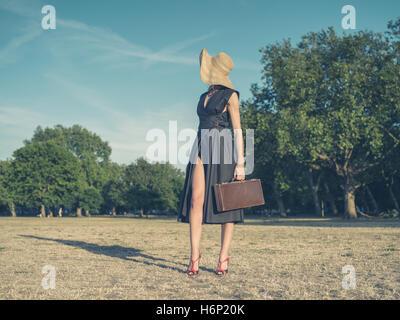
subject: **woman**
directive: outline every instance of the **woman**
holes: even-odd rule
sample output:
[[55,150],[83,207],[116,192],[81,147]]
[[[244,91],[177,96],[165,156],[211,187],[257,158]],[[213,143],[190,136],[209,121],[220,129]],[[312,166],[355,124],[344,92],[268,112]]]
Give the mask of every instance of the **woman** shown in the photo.
[[[198,274],[200,257],[200,243],[202,224],[221,224],[221,246],[218,267],[216,271],[216,275],[225,275],[228,271],[228,265],[229,259],[228,254],[233,234],[234,224],[244,221],[244,209],[217,212],[213,185],[234,180],[245,180],[244,170],[243,139],[240,122],[239,105],[239,92],[235,90],[228,76],[233,67],[233,63],[230,57],[222,52],[212,57],[208,53],[204,47],[200,54],[200,75],[203,82],[210,85],[208,91],[201,95],[196,109],[200,120],[197,137],[192,149],[189,162],[186,168],[186,176],[183,190],[181,195],[178,216],[178,221],[190,223],[190,234],[191,256],[187,274],[191,276]],[[230,124],[233,129],[234,140],[231,135]],[[226,139],[226,132],[230,138]]]

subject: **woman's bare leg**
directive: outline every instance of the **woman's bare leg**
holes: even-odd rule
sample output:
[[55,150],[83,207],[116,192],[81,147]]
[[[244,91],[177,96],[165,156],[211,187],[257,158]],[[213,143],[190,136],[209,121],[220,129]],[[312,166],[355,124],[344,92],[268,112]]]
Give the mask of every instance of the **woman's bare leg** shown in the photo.
[[[234,223],[233,222],[229,222],[227,223],[221,224],[221,247],[219,259],[222,261],[226,259],[229,255],[229,250],[232,240],[234,227]],[[222,270],[227,268],[227,262],[226,262],[221,265]]]
[[[200,243],[202,227],[203,212],[203,208],[205,191],[205,181],[203,164],[199,156],[194,168],[192,183],[192,194],[190,214],[190,233],[191,253],[191,257],[193,260],[197,259],[200,253]],[[193,269],[198,270],[198,261],[194,263]]]

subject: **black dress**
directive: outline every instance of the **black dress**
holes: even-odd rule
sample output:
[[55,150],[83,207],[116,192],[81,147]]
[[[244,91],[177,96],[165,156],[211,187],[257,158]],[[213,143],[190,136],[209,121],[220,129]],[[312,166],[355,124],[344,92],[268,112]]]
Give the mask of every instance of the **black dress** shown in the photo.
[[231,210],[221,212],[217,212],[213,185],[217,183],[229,182],[233,179],[236,162],[234,147],[233,131],[230,122],[229,110],[223,111],[233,93],[238,91],[222,86],[218,86],[219,90],[208,98],[206,108],[204,104],[207,92],[203,93],[200,97],[197,107],[197,114],[200,120],[196,139],[193,145],[186,169],[186,175],[183,189],[180,198],[178,214],[178,221],[188,223],[190,216],[191,197],[192,185],[192,176],[194,168],[196,164],[197,156],[201,157],[204,169],[205,185],[205,189],[202,224],[220,224],[228,222],[233,222],[235,223],[244,222],[244,209]]

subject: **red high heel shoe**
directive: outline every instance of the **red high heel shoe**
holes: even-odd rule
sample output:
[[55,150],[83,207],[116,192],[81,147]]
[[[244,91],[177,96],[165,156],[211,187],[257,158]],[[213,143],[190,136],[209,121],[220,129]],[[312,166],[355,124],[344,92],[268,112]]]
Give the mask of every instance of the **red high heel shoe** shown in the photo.
[[190,276],[194,276],[198,274],[199,273],[199,269],[197,270],[194,269],[194,263],[200,260],[201,256],[201,253],[198,258],[194,260],[192,258],[191,260],[191,264],[189,265],[193,266],[187,270],[187,274]]
[[219,264],[219,266],[217,270],[216,269],[216,274],[220,276],[225,275],[228,273],[228,268],[224,269],[222,269],[222,265],[224,262],[228,262],[228,264],[230,259],[229,257],[227,258],[226,259],[222,261],[220,259]]

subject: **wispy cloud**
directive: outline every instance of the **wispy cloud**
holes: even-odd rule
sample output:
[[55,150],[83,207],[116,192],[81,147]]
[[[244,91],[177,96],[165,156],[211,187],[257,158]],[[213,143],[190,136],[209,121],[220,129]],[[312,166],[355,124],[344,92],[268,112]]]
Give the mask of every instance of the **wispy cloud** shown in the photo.
[[[211,37],[215,36],[216,32],[210,32],[210,33],[191,39],[172,44],[151,55],[145,63],[145,67],[148,67],[156,61],[165,61],[166,58],[170,62],[176,62],[177,57],[173,56],[178,52],[194,44],[205,40]],[[198,57],[185,58],[179,57],[178,61],[185,64],[198,64]]]
[[33,28],[26,31],[22,34],[10,40],[6,45],[6,46],[0,49],[0,65],[4,64],[15,63],[18,59],[18,50],[25,44],[31,41],[40,36],[41,30],[37,28]]
[[260,64],[255,62],[242,59],[238,58],[239,59],[235,59],[235,69],[239,69],[253,71],[261,71]]
[[140,68],[146,68],[158,62],[173,63],[188,65],[192,65],[198,63],[197,58],[192,56],[185,56],[179,53],[183,50],[198,42],[202,41],[213,36],[212,32],[190,39],[171,44],[166,47],[159,50],[152,50],[145,46],[133,43],[114,32],[106,29],[88,25],[79,21],[57,19],[57,23],[62,27],[68,28],[71,31],[78,31],[68,33],[65,37],[66,40],[79,43],[81,45],[74,47],[82,50],[82,45],[89,50],[94,50],[95,54],[90,58],[92,62],[109,62],[108,67],[115,67],[138,66],[136,59],[140,59]]
[[37,14],[35,14],[35,10],[38,6],[40,4],[36,1],[22,0],[17,1],[13,0],[2,0],[0,3],[0,10],[2,10],[7,11],[21,16],[28,17],[32,17],[30,18],[37,16]]
[[41,113],[19,107],[11,106],[0,106],[0,124],[3,126],[12,126],[21,128],[24,127],[31,127],[32,123],[40,124],[44,121],[48,120],[46,116],[42,115]]
[[[149,130],[156,128],[163,130],[168,136],[169,120],[176,120],[180,123],[185,123],[189,115],[194,114],[190,103],[181,101],[171,105],[166,105],[163,110],[154,111],[148,110],[143,110],[139,113],[130,114],[125,111],[120,111],[118,103],[109,98],[102,93],[88,85],[77,82],[60,75],[50,74],[43,75],[50,80],[63,88],[66,93],[84,106],[93,109],[93,115],[101,114],[101,117],[86,117],[79,119],[79,124],[98,134],[105,140],[109,142],[113,151],[112,160],[126,163],[132,161],[139,156],[144,156],[147,148],[152,142],[146,141],[146,135]],[[61,123],[67,123],[63,119]],[[190,126],[194,129],[194,125]]]
[[[171,63],[185,65],[198,65],[198,56],[181,54],[184,50],[200,42],[204,41],[217,35],[216,31],[210,31],[202,35],[172,43],[163,48],[153,50],[142,44],[134,43],[109,29],[91,25],[76,20],[62,19],[57,16],[57,28],[58,36],[52,39],[43,46],[52,54],[65,57],[69,55],[71,57],[81,56],[81,52],[91,53],[81,58],[82,62],[98,64],[105,69],[139,68],[146,69],[157,63]],[[40,5],[38,1],[21,1],[1,0],[0,9],[31,19],[31,23],[24,33],[11,40],[4,48],[0,49],[0,64],[13,62],[17,60],[15,52],[24,44],[38,37],[43,31],[38,25],[37,20],[39,15]],[[259,64],[252,62],[235,58],[235,68],[254,71],[259,69]]]
[[20,2],[8,0],[2,0],[0,3],[0,11],[5,11],[27,18],[22,25],[16,22],[12,26],[19,26],[19,34],[8,41],[4,47],[0,48],[0,66],[6,64],[15,63],[21,55],[21,49],[29,42],[39,37],[43,31],[37,21],[33,21],[34,15],[34,1],[24,1]]
[[10,158],[14,150],[23,146],[23,141],[28,138],[31,137],[35,129],[38,125],[45,126],[51,126],[56,123],[49,117],[45,114],[25,108],[17,106],[5,105],[7,106],[0,106],[0,136],[2,137],[0,140],[0,158]]
[[[46,44],[50,52],[57,53],[57,50],[62,50],[61,54],[65,56],[68,52],[73,56],[84,50],[93,53],[86,58],[88,62],[104,64],[107,60],[106,68],[139,67],[146,68],[158,62],[192,65],[198,63],[197,58],[192,56],[187,56],[180,54],[183,50],[198,42],[206,39],[216,34],[212,32],[200,36],[173,43],[159,50],[152,50],[145,46],[134,43],[124,38],[117,33],[105,28],[89,25],[80,21],[63,19],[57,17],[57,31],[59,34],[57,38]],[[41,8],[37,2],[20,2],[6,0],[0,3],[0,10],[4,10],[30,19],[34,18],[37,26],[38,13],[36,11]],[[9,54],[23,44],[37,37],[43,30],[36,28],[28,30],[23,34],[11,40],[9,44],[4,48],[0,50],[0,62],[10,61]]]

